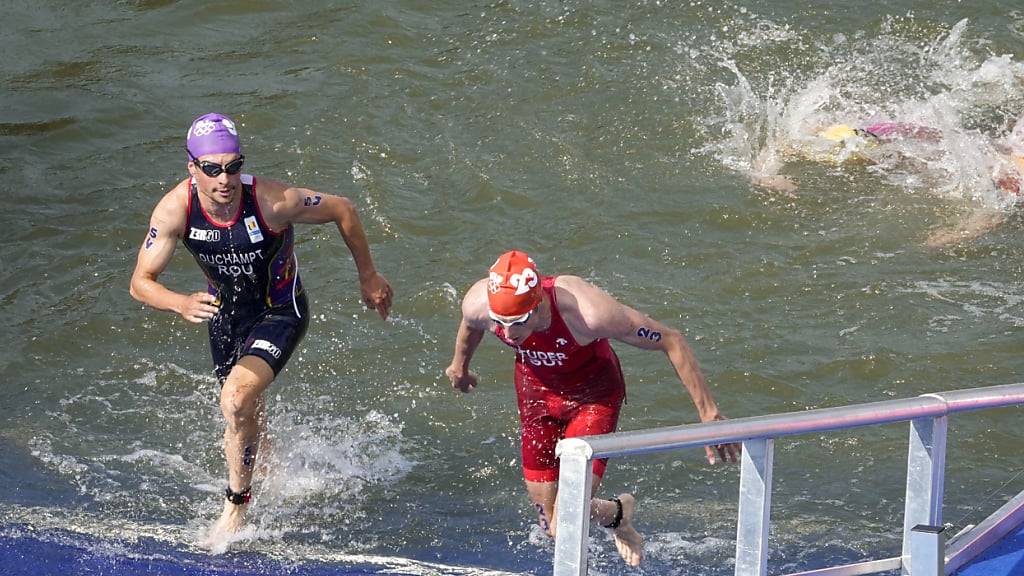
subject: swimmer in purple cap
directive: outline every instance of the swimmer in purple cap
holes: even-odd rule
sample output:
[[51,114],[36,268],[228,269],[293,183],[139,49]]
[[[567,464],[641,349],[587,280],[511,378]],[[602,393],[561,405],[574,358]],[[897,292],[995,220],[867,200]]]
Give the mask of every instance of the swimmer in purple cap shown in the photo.
[[[364,304],[386,320],[391,307],[393,291],[387,280],[377,272],[357,211],[347,198],[241,173],[244,163],[237,126],[229,117],[212,112],[193,120],[185,139],[189,176],[164,195],[153,211],[130,283],[131,297],[153,308],[173,312],[192,323],[207,322],[215,372],[221,385],[220,405],[226,424],[224,448],[229,473],[222,515],[207,533],[202,545],[215,550],[225,550],[230,536],[241,528],[252,495],[251,482],[265,436],[265,405],[263,393],[286,364],[306,332],[309,317],[308,300],[300,279],[294,247],[293,224],[336,224],[355,262]],[[180,239],[205,274],[207,289],[190,293],[175,292],[157,280],[171,261]]]
[[186,148],[191,158],[214,154],[241,154],[241,147],[235,123],[228,117],[218,113],[208,113],[198,118],[192,123],[186,136]]

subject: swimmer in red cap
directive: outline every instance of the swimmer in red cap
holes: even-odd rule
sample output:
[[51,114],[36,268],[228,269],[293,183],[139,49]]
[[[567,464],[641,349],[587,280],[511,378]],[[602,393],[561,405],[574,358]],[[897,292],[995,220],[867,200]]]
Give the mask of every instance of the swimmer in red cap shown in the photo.
[[[702,422],[723,419],[693,353],[682,334],[621,303],[588,282],[574,276],[541,276],[533,260],[524,252],[512,251],[502,254],[490,269],[488,277],[472,285],[462,302],[462,320],[457,334],[454,356],[446,372],[454,388],[467,393],[478,385],[478,376],[469,369],[470,361],[485,332],[491,332],[515,351],[515,384],[521,424],[521,449],[523,473],[530,498],[538,512],[541,527],[554,537],[558,472],[555,445],[562,438],[614,432],[626,389],[618,359],[607,340],[614,339],[642,349],[663,351],[694,402]],[[642,538],[632,523],[636,504],[633,495],[623,494],[613,499],[591,499],[591,518],[612,531],[616,547],[627,564],[637,567],[642,559]],[[705,448],[709,462],[736,462],[741,447],[736,443]],[[608,461],[596,460],[593,466],[593,488],[595,495]]]
[[[356,209],[348,199],[242,173],[244,162],[236,124],[223,114],[210,113],[193,120],[185,141],[189,176],[164,195],[155,208],[139,252],[130,287],[131,297],[155,309],[175,312],[190,323],[207,322],[216,375],[221,383],[220,405],[226,424],[224,444],[228,475],[222,516],[209,530],[203,545],[215,549],[226,547],[228,536],[241,528],[251,496],[251,481],[265,427],[264,392],[283,368],[304,335],[309,317],[307,298],[298,274],[298,261],[294,251],[293,225],[335,223],[356,264],[364,304],[386,318],[391,307],[392,290],[386,279],[377,272]],[[172,291],[157,280],[173,258],[179,240],[192,254],[207,279],[207,290],[189,293]]]

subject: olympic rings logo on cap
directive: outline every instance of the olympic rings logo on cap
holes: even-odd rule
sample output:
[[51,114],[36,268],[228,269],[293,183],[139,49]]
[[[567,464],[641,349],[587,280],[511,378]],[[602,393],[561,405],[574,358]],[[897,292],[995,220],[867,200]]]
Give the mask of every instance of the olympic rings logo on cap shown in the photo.
[[490,272],[488,282],[488,291],[492,294],[497,294],[500,290],[501,286],[500,285],[503,280],[503,276],[499,274],[494,272]]
[[[194,125],[190,130],[189,138],[190,136],[201,137],[209,134],[217,129],[217,123],[210,120],[201,120]],[[237,131],[233,122],[225,118],[218,120],[230,134],[237,136]]]
[[212,132],[216,129],[215,123],[209,120],[203,120],[198,122],[193,126],[192,133],[195,136],[199,137],[204,136]]

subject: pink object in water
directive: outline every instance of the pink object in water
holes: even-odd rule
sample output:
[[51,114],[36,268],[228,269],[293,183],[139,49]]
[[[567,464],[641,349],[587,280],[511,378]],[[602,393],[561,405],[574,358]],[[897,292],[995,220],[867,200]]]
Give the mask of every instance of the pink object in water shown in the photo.
[[901,138],[905,138],[925,140],[940,140],[942,136],[941,130],[909,123],[899,122],[881,122],[864,127],[867,131],[879,138],[888,138],[892,139]]

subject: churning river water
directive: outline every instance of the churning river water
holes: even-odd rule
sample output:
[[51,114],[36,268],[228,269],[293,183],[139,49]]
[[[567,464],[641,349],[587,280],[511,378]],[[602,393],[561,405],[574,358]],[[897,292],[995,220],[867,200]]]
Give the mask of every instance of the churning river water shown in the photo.
[[[313,314],[306,340],[268,394],[273,448],[250,525],[229,553],[208,559],[217,566],[377,565],[399,573],[549,573],[553,545],[536,529],[520,476],[511,351],[489,337],[474,360],[482,385],[469,396],[453,392],[442,371],[450,360],[462,295],[500,253],[513,247],[531,252],[544,273],[576,274],[685,333],[726,416],[739,417],[907,397],[929,392],[1020,382],[1024,371],[1024,242],[1017,207],[996,197],[984,160],[1024,110],[1024,9],[1003,1],[846,3],[661,1],[389,1],[385,2],[136,0],[59,2],[5,1],[0,90],[0,331],[0,534],[58,543],[83,541],[101,554],[146,556],[134,543],[155,541],[160,554],[207,562],[193,543],[220,510],[225,473],[220,445],[222,426],[205,329],[141,306],[128,297],[128,280],[156,200],[185,175],[184,135],[193,117],[215,110],[237,119],[250,173],[347,196],[359,207],[378,267],[396,289],[393,317],[386,322],[362,307],[351,258],[333,226],[297,228],[297,248]],[[898,426],[785,439],[777,443],[771,562],[776,572],[896,555],[900,547],[907,428]],[[739,467],[707,465],[700,450],[613,460],[603,489],[637,494],[639,529],[647,536],[645,574],[732,574]],[[1020,410],[1002,410],[951,419],[945,518],[958,526],[978,521],[1024,487]],[[947,138],[920,163],[896,166],[795,159],[774,167],[800,185],[794,193],[773,192],[750,184],[762,158],[805,125],[903,119],[941,127]],[[617,345],[629,387],[620,430],[695,422],[695,411],[664,356]],[[928,236],[981,210],[996,211],[1007,221],[978,239],[940,248],[926,246]],[[179,292],[203,289],[203,276],[181,248],[161,279]],[[592,531],[591,573],[628,574],[602,530]]]

